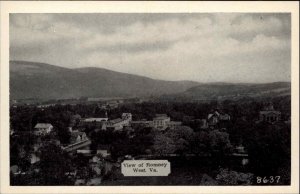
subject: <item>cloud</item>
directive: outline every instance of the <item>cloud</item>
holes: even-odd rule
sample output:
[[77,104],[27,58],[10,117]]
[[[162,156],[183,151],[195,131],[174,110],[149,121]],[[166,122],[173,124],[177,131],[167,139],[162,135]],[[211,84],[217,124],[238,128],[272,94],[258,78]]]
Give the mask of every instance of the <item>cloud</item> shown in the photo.
[[[118,71],[147,76],[158,79],[178,80],[213,81],[262,82],[277,81],[286,81],[290,79],[290,20],[289,14],[232,14],[221,13],[217,14],[12,14],[10,20],[10,33],[11,59],[45,62],[66,67],[81,67],[90,66],[103,67]],[[270,75],[264,75],[259,72],[274,72]],[[247,76],[250,71],[254,77]]]

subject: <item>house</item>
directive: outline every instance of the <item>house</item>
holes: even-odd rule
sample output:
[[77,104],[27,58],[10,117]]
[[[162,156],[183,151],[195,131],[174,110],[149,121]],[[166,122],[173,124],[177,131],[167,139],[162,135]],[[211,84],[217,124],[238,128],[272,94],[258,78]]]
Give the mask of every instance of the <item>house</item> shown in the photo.
[[34,132],[33,132],[34,134],[39,136],[40,135],[44,135],[48,134],[52,131],[53,127],[51,124],[47,123],[37,123],[35,127],[34,128]]
[[231,116],[225,113],[220,113],[220,112],[216,110],[217,111],[212,112],[214,113],[208,114],[207,122],[208,120],[208,125],[212,127],[216,125],[221,121],[228,121],[232,118],[229,117]]
[[88,139],[85,132],[74,131],[72,132],[71,133],[70,144],[72,144],[88,140]]
[[132,121],[132,114],[130,113],[122,113],[122,119],[125,120],[129,120],[129,122]]
[[272,104],[269,104],[268,106],[263,109],[265,110],[260,111],[259,116],[259,121],[262,121],[272,123],[279,121],[281,118],[281,112],[279,111],[274,110],[274,108]]
[[165,130],[168,126],[169,121],[170,123],[170,117],[169,117],[165,114],[156,114],[156,116],[157,117],[153,118],[153,126],[158,129],[163,130]]
[[219,115],[220,115],[217,111],[214,113],[208,114],[208,118],[207,118],[209,126],[213,126],[217,124],[219,121]]

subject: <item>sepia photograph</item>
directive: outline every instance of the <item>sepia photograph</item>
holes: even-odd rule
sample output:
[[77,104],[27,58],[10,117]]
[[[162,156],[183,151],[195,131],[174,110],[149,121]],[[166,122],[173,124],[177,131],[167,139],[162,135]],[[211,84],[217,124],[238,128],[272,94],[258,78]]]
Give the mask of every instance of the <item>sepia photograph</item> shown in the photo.
[[8,186],[93,186],[88,188],[115,186],[270,186],[292,186],[292,176],[292,16],[291,12],[187,12],[133,12],[37,13],[9,13],[8,23],[9,27],[8,84],[9,89],[8,144],[7,151],[9,167]]

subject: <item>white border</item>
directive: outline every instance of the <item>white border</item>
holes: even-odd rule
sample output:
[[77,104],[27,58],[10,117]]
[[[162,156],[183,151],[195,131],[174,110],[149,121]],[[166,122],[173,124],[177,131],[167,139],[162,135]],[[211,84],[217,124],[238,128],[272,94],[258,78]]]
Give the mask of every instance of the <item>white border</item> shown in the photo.
[[[19,1],[7,2],[0,2],[1,10],[1,67],[0,71],[1,75],[1,99],[0,103],[1,111],[0,149],[1,153],[0,183],[0,193],[100,193],[198,193],[298,193],[299,189],[299,89],[299,2],[286,2],[282,1],[272,2],[176,2],[126,2],[122,1],[118,2],[94,2],[96,1],[84,2],[79,1],[51,2],[47,1],[41,2],[37,1],[33,2]],[[9,186],[9,159],[8,155],[9,147],[9,85],[9,32],[9,13],[97,13],[111,13],[171,13],[184,12],[188,13],[193,12],[292,12],[292,74],[291,72],[292,81],[292,175],[291,186],[193,186],[102,186],[95,186],[91,187],[83,186],[53,186],[49,187],[45,186]]]

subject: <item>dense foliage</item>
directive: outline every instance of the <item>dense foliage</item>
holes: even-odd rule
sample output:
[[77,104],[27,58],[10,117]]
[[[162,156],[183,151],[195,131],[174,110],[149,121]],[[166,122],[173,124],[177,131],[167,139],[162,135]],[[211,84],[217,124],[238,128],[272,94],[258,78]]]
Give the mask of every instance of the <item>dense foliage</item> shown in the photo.
[[[199,103],[168,102],[152,102],[125,104],[115,109],[107,110],[108,117],[112,119],[120,117],[123,112],[129,112],[133,114],[133,120],[145,119],[150,121],[157,113],[164,113],[170,116],[171,120],[182,121],[184,126],[168,129],[162,132],[150,127],[134,127],[133,129],[116,132],[106,130],[95,131],[95,126],[86,127],[85,131],[92,142],[91,149],[96,149],[102,146],[106,147],[111,151],[112,159],[116,160],[127,155],[137,156],[142,155],[158,155],[175,154],[182,156],[189,154],[213,157],[215,166],[228,164],[226,157],[234,152],[234,148],[239,145],[244,145],[249,155],[249,165],[243,171],[250,174],[240,174],[234,171],[226,170],[220,171],[218,175],[218,184],[254,184],[251,177],[258,176],[282,176],[280,184],[290,184],[291,136],[291,123],[285,122],[290,116],[290,99],[285,97],[264,100],[232,101],[228,100],[220,102],[215,101]],[[30,170],[30,164],[29,157],[32,152],[32,145],[38,140],[29,133],[38,122],[51,123],[54,127],[54,136],[63,144],[68,144],[70,137],[69,127],[74,115],[79,114],[82,118],[89,117],[103,117],[105,111],[101,110],[97,104],[80,104],[76,105],[57,105],[39,109],[35,106],[19,106],[10,108],[10,126],[17,133],[10,138],[10,165],[17,165],[24,171]],[[65,176],[65,172],[71,171],[71,159],[63,153],[58,146],[45,144],[40,150],[40,172],[31,174],[25,182],[15,178],[10,181],[16,185],[29,183],[34,184],[50,185],[71,184]],[[198,119],[205,119],[215,108],[231,115],[231,120],[218,125],[213,129],[203,129]],[[282,121],[273,124],[261,122],[257,122],[259,113],[267,102],[272,102],[275,109],[282,112]],[[83,166],[79,160],[73,160],[73,164]],[[223,177],[233,176],[232,180]]]

